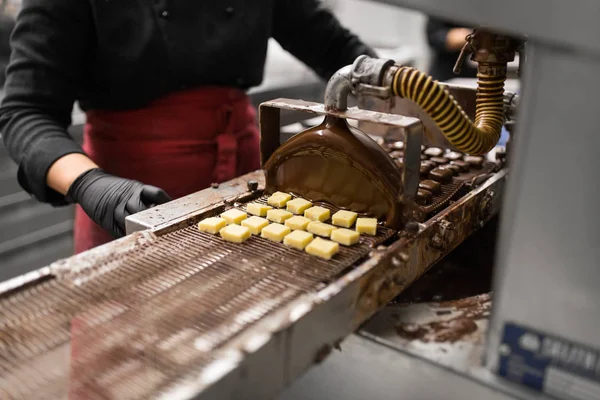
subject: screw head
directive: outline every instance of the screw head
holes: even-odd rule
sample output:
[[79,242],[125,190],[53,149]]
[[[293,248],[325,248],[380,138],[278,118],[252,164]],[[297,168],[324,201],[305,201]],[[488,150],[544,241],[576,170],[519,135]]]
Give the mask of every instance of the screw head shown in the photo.
[[248,190],[253,192],[257,190],[258,188],[258,181],[254,180],[250,180],[247,182],[247,186]]

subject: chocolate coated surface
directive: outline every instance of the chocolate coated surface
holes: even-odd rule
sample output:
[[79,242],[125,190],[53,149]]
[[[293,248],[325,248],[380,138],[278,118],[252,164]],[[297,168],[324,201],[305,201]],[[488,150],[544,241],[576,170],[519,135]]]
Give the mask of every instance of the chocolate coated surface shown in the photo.
[[424,152],[424,154],[432,157],[438,157],[442,156],[444,152],[442,149],[434,147],[433,147],[426,149]]
[[455,152],[450,152],[446,154],[445,153],[444,157],[452,161],[462,160],[463,156],[461,153]]
[[442,165],[447,164],[449,160],[443,157],[434,157],[430,158],[430,160],[438,165]]
[[404,149],[404,142],[400,141],[399,141],[392,143],[391,148],[396,150],[400,150]]
[[434,167],[428,163],[426,162],[422,162],[420,166],[420,172],[421,176],[427,176],[429,173]]
[[453,172],[445,168],[439,167],[432,170],[429,174],[429,178],[432,180],[442,183],[448,183],[452,180]]
[[481,167],[483,163],[483,159],[482,157],[474,156],[465,156],[464,161],[470,164],[471,166],[476,167]]
[[425,180],[420,182],[419,187],[421,189],[426,190],[430,192],[434,195],[437,195],[441,190],[441,184],[438,182],[431,180]]
[[470,164],[464,161],[458,160],[457,161],[453,161],[452,160],[451,165],[455,165],[459,167],[460,168],[462,172],[468,172],[470,168]]
[[419,205],[424,206],[430,204],[433,196],[432,193],[426,190],[422,189],[418,189],[417,195],[416,198],[416,203]]
[[399,200],[402,189],[401,172],[383,148],[365,134],[357,129],[349,126],[345,120],[328,116],[322,124],[300,133],[284,143],[274,152],[264,166],[266,181],[266,193],[270,194],[276,191],[288,192],[302,197],[316,203],[320,201],[332,204],[337,207],[371,215],[385,221],[388,226],[400,229],[402,210],[402,206]]
[[447,164],[443,166],[443,167],[452,171],[455,176],[460,174],[461,173],[461,169],[459,166],[451,164]]

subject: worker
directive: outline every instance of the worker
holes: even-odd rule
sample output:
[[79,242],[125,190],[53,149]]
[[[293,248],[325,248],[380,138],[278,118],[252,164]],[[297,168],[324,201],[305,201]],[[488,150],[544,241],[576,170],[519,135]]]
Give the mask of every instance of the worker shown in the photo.
[[[24,0],[11,41],[13,54],[7,72],[5,95],[0,108],[0,129],[9,154],[19,164],[18,179],[22,187],[39,200],[56,206],[77,203],[74,232],[75,252],[83,251],[123,235],[125,218],[146,208],[205,188],[214,182],[222,182],[259,168],[259,140],[255,111],[245,91],[261,83],[269,38],[273,37],[287,50],[325,78],[363,54],[375,57],[374,51],[344,27],[319,0],[266,0],[222,2],[212,1],[167,0],[143,1]],[[86,113],[83,146],[78,146],[66,132],[75,100]]]
[[471,78],[476,77],[476,68],[465,62],[462,66],[460,74],[454,74],[453,69],[461,51],[466,42],[466,37],[474,31],[468,28],[435,18],[429,18],[426,25],[426,29],[427,39],[433,53],[432,61],[429,74],[435,79],[441,81],[446,81],[456,77]]
[[10,35],[14,27],[14,19],[6,11],[6,3],[4,0],[0,0],[0,87],[2,87],[4,83],[5,77],[5,69],[8,63],[10,55],[10,50],[9,41]]

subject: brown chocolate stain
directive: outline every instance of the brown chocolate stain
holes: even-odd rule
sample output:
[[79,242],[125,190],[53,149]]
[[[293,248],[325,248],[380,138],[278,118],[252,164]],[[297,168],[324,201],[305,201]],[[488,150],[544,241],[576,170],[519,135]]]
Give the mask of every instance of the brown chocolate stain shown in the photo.
[[468,239],[398,297],[394,302],[408,304],[425,302],[429,303],[434,302],[438,315],[447,315],[448,320],[422,324],[401,324],[396,327],[397,335],[408,340],[418,340],[428,343],[454,343],[477,331],[477,321],[487,319],[490,313],[492,302],[492,283],[493,263],[495,256],[498,221],[497,216]]
[[474,332],[478,329],[477,325],[473,320],[466,318],[459,318],[446,321],[429,324],[432,330],[430,337],[425,337],[426,341],[428,339],[434,342],[448,342],[453,343]]
[[345,120],[328,116],[322,123],[295,136],[280,146],[264,165],[266,181],[266,193],[281,191],[304,197],[314,202],[326,202],[340,208],[371,215],[385,222],[387,226],[397,229],[401,228],[402,206],[400,199],[402,188],[401,172],[383,148],[364,133],[348,125]]
[[436,342],[437,343],[454,343],[477,331],[478,327],[476,321],[484,319],[488,316],[491,308],[491,299],[489,294],[485,294],[474,297],[437,304],[442,308],[448,307],[458,314],[455,317],[445,321],[436,321],[429,323],[420,325],[414,324],[401,324],[396,327],[396,332],[403,338],[409,340],[419,340],[426,343]]

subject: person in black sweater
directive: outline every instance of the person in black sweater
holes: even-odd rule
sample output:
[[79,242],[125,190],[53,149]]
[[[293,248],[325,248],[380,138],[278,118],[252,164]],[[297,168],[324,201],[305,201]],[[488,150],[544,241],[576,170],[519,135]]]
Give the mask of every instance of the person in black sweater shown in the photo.
[[8,15],[4,13],[4,3],[0,0],[0,87],[4,86],[5,76],[5,70],[9,60],[10,56],[10,48],[9,41],[11,33],[14,27],[15,23],[14,19]]
[[[112,239],[100,227],[117,237],[123,235],[125,217],[149,207],[259,168],[259,141],[254,110],[245,91],[262,83],[268,39],[273,37],[287,50],[327,80],[340,67],[353,63],[359,55],[377,56],[373,50],[340,24],[333,14],[318,0],[193,1],[189,0],[24,0],[12,38],[12,58],[8,67],[4,98],[0,107],[0,129],[9,154],[19,164],[18,179],[23,188],[41,201],[57,205],[76,203],[75,244],[77,253]],[[87,112],[83,149],[66,133],[75,100]]]
[[459,75],[454,74],[453,69],[461,50],[465,43],[466,36],[472,33],[472,29],[467,28],[442,20],[435,18],[429,18],[426,25],[426,31],[427,39],[433,53],[432,61],[429,73],[435,80],[444,81],[457,77],[462,77],[471,78],[476,77],[476,69],[469,65],[465,62]]

